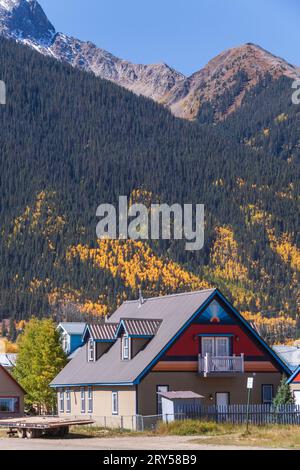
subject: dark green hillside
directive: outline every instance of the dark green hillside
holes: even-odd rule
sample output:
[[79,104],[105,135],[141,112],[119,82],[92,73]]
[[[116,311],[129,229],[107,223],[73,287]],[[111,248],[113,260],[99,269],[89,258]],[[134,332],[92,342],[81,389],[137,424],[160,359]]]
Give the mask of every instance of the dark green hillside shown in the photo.
[[[153,245],[155,252],[162,256],[166,254],[209,283],[217,284],[238,303],[243,310],[282,310],[295,315],[297,288],[297,253],[299,168],[294,160],[288,163],[283,155],[239,143],[245,130],[239,128],[236,135],[230,126],[221,128],[178,120],[162,107],[114,85],[44,57],[20,45],[0,39],[0,78],[6,81],[8,92],[8,104],[0,109],[0,166],[1,216],[0,317],[28,318],[31,314],[46,315],[53,309],[53,296],[58,303],[63,292],[78,292],[78,301],[84,303],[87,299],[96,303],[101,293],[111,308],[117,294],[124,290],[124,284],[119,274],[113,275],[109,269],[97,269],[93,263],[83,263],[77,258],[67,260],[69,247],[80,245],[96,246],[96,207],[103,202],[115,203],[120,195],[129,195],[138,188],[148,191],[166,203],[205,203],[207,224],[205,249],[197,253],[186,253],[178,243]],[[285,241],[283,234],[289,235],[293,260],[283,257],[279,248]],[[127,296],[136,295],[131,287],[126,286]],[[267,221],[258,216],[262,211],[268,214]],[[289,191],[291,198],[280,197]],[[156,290],[160,292],[160,280]]]

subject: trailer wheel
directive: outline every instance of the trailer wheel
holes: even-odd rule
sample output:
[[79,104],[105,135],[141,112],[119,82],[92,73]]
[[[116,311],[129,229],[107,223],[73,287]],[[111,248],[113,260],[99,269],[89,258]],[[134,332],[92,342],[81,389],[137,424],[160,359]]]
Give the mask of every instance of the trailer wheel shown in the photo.
[[40,438],[42,435],[42,431],[41,431],[37,429],[27,429],[26,432],[26,438],[29,439],[33,439]]
[[26,430],[22,429],[18,429],[17,431],[17,435],[19,439],[24,439],[26,436]]
[[65,427],[61,427],[58,432],[58,436],[60,437],[64,437],[69,434],[69,427],[67,426],[63,426]]

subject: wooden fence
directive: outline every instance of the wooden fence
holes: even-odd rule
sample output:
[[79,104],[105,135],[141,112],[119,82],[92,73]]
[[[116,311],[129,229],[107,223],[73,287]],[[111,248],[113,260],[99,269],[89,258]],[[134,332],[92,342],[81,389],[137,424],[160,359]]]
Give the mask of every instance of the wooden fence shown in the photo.
[[[171,420],[182,419],[199,419],[221,423],[244,424],[247,422],[247,412],[250,423],[256,425],[281,424],[286,425],[300,425],[300,405],[285,405],[277,406],[256,404],[258,405],[251,404],[248,409],[246,404],[241,405],[235,405],[219,406],[215,405],[209,406],[192,406],[182,407],[177,415]],[[172,417],[167,415],[163,418],[167,421]]]

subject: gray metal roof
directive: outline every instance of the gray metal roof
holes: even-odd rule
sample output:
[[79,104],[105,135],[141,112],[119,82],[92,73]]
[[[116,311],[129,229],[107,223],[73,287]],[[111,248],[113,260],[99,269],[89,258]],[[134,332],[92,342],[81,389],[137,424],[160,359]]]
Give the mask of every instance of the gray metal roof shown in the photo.
[[289,366],[291,370],[294,370],[299,366],[300,362],[300,348],[296,346],[290,346],[280,345],[278,346],[273,346],[273,350],[275,351],[278,356],[280,356],[283,361]]
[[0,354],[0,365],[1,365],[5,368],[12,368],[15,366],[17,358],[17,354],[11,354],[8,353],[4,354]]
[[118,325],[118,323],[106,323],[104,324],[89,324],[88,327],[89,330],[91,335],[94,340],[115,340],[115,336],[117,331]]
[[146,319],[122,319],[126,332],[131,336],[154,336],[157,332],[161,324],[162,320]]
[[174,400],[194,399],[201,399],[205,398],[204,396],[197,394],[191,391],[171,391],[167,392],[159,392],[158,395],[159,395],[170,400]]
[[82,322],[63,322],[59,324],[57,328],[58,329],[62,328],[67,334],[72,335],[82,335],[85,329],[86,325],[86,323]]
[[80,347],[76,349],[67,357],[68,361],[72,360],[79,352],[83,347]]
[[122,361],[120,355],[120,338],[115,342],[109,350],[95,363],[88,363],[86,359],[86,344],[76,356],[61,372],[52,382],[52,386],[107,384],[132,384],[155,359],[166,345],[175,337],[178,332],[191,318],[204,303],[215,293],[217,289],[210,289],[196,292],[146,299],[141,307],[140,300],[124,302],[110,318],[109,323],[119,323],[121,319],[155,319],[160,320],[161,324],[156,334],[149,342],[147,346],[129,361]]

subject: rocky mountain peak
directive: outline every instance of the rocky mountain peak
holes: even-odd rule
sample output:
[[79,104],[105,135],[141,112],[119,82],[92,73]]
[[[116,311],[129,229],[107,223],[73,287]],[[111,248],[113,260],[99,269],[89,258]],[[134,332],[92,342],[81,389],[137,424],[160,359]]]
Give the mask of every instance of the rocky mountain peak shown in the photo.
[[209,102],[219,97],[219,98],[229,91],[233,94],[233,102],[226,110],[223,115],[220,114],[215,118],[222,119],[227,116],[239,107],[245,95],[246,91],[253,87],[264,77],[269,74],[275,79],[284,76],[295,79],[299,76],[299,69],[280,58],[265,50],[261,47],[251,43],[248,43],[243,45],[230,49],[224,51],[214,58],[202,69],[195,73],[184,82],[184,87],[180,86],[173,90],[173,95],[170,99],[169,105],[174,114],[180,117],[191,119],[196,118],[202,102]]
[[39,46],[49,46],[51,43],[55,34],[55,28],[48,19],[39,3],[35,0],[0,0],[0,30],[3,35],[14,38],[18,40],[29,41]]
[[280,58],[273,55],[259,46],[249,43],[224,51],[213,59],[202,69],[195,73],[190,77],[185,76],[164,63],[146,65],[133,63],[119,58],[90,42],[85,42],[57,32],[36,0],[0,0],[0,34],[32,47],[44,55],[48,55],[85,71],[91,72],[100,77],[111,81],[132,91],[137,94],[148,97],[168,107],[176,116],[191,120],[197,117],[202,103],[209,102],[221,97],[228,92],[233,96],[232,102],[227,108],[223,106],[222,112],[216,112],[216,120],[222,119],[239,107],[247,90],[256,85],[260,79],[268,73],[274,78],[278,78],[283,75],[292,78],[300,77],[298,69]]

